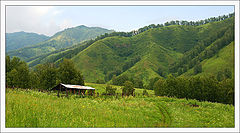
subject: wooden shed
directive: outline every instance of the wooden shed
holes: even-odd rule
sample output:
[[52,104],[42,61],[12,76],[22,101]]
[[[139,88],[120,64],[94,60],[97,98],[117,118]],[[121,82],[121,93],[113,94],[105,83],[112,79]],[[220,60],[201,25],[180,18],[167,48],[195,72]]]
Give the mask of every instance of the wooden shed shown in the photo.
[[59,92],[65,92],[68,97],[68,94],[72,94],[85,95],[85,94],[88,89],[88,95],[92,95],[94,94],[95,96],[95,88],[90,87],[88,86],[74,85],[59,83],[61,84],[59,84],[51,89],[51,90],[56,91],[58,92],[58,96],[59,96]]

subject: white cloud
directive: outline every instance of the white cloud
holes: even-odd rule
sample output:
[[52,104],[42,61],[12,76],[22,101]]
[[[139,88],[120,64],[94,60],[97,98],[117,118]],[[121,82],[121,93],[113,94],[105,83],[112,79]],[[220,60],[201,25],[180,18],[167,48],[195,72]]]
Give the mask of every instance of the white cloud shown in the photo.
[[64,19],[64,20],[60,25],[61,30],[63,30],[67,28],[72,27],[72,20]]
[[58,10],[52,6],[7,6],[6,15],[6,30],[8,33],[22,31],[39,33],[40,34],[44,34],[50,36],[51,36],[62,29],[61,28],[60,25],[57,24],[57,22],[56,18],[53,17],[62,13],[60,12],[63,12]]
[[54,10],[56,11],[52,11],[54,12],[51,14],[56,15],[57,15],[63,12],[59,10]]
[[36,7],[32,7],[33,11],[35,11],[37,14],[41,16],[46,14],[54,7],[50,6],[34,6]]

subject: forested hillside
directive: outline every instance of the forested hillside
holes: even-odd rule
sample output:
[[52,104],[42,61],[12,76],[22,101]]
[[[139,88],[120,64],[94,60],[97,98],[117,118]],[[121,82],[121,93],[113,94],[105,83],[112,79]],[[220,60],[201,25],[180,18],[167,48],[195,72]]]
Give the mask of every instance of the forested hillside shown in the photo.
[[43,41],[35,45],[30,46],[22,48],[18,50],[13,51],[6,53],[11,57],[15,56],[19,57],[24,60],[28,60],[30,58],[34,58],[34,57],[49,53],[63,48],[69,47],[77,43],[94,38],[102,34],[107,33],[113,32],[112,30],[108,30],[103,28],[95,27],[87,27],[82,25],[77,27],[71,28],[69,28],[57,33],[51,37],[51,38],[46,41]]
[[50,38],[49,37],[44,35],[40,35],[35,33],[29,33],[25,32],[21,31],[23,32],[6,33],[6,52],[13,50],[14,50],[28,46],[33,45],[46,40]]
[[[234,16],[221,21],[212,22],[207,24],[197,26],[191,25],[173,25],[150,29],[137,35],[130,37],[120,37],[118,36],[105,38],[94,43],[84,50],[80,52],[71,59],[76,63],[78,68],[82,71],[86,80],[90,82],[96,82],[98,79],[105,82],[110,80],[114,77],[118,80],[123,80],[122,83],[126,80],[140,80],[145,84],[150,81],[151,78],[158,77],[165,77],[171,73],[176,76],[180,75],[193,68],[196,69],[202,61],[209,59],[218,54],[220,50],[231,43],[234,39]],[[196,70],[192,75],[195,75],[205,71]],[[215,70],[206,72],[209,74],[216,74]],[[233,53],[228,53],[230,57],[233,57]],[[233,62],[230,62],[229,66],[233,66]],[[228,69],[232,72],[234,69]],[[221,66],[225,69],[225,67],[219,64]]]
[[[76,68],[81,71],[86,82],[97,82],[105,83],[107,82],[118,85],[122,85],[125,81],[129,80],[133,82],[136,87],[141,87],[146,86],[157,77],[161,77],[165,78],[171,73],[174,77],[181,76],[190,76],[212,74],[219,77],[218,78],[220,82],[224,77],[231,78],[233,74],[234,58],[234,14],[227,15],[221,16],[198,21],[197,22],[177,21],[166,22],[165,24],[152,25],[146,26],[137,30],[129,32],[118,32],[106,33],[95,38],[77,44],[72,46],[56,50],[54,47],[63,46],[59,44],[53,44],[54,51],[36,56],[25,59],[31,68],[38,64],[51,63],[55,63],[57,66],[65,58],[71,59],[76,64]],[[73,32],[63,32],[58,33],[52,37],[52,39],[61,38],[63,42],[68,39],[60,37],[65,36],[72,37],[76,34]],[[228,65],[224,63],[228,61]],[[78,27],[83,29],[83,26]],[[215,69],[217,65],[218,69]]]

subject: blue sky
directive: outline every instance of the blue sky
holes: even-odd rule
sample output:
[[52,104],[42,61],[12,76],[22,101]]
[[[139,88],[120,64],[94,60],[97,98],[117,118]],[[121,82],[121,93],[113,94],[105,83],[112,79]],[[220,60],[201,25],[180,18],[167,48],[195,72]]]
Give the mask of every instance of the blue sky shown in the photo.
[[118,31],[129,31],[137,29],[150,24],[161,24],[173,20],[180,20],[195,21],[212,17],[216,16],[225,15],[234,12],[234,6],[7,6],[7,31],[8,33],[20,31],[33,32],[50,36],[66,28],[73,27],[80,25],[93,26],[101,27]]

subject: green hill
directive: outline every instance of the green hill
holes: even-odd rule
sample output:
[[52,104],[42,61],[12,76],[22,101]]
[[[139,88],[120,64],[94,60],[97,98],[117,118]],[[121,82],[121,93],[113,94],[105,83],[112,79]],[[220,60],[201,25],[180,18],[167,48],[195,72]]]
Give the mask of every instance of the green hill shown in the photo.
[[[217,76],[219,72],[225,73],[224,72],[226,69],[230,70],[232,76],[233,74],[234,76],[234,42],[232,42],[220,50],[219,51],[219,52],[212,57],[208,59],[206,59],[201,62],[202,68],[202,72],[196,75],[197,76],[206,75],[211,74]],[[193,76],[194,74],[194,73],[193,69],[190,69],[190,70],[183,74],[181,75],[186,76]]]
[[[230,29],[232,28],[233,18],[230,18],[223,21],[209,23],[204,25],[196,26],[174,25],[151,29],[131,37],[108,37],[98,41],[76,55],[72,59],[76,64],[78,69],[82,71],[87,82],[95,82],[99,79],[109,81],[114,75],[118,76],[127,75],[131,79],[141,79],[145,85],[151,78],[158,77],[171,73],[169,69],[171,65],[182,59],[188,51],[195,50],[197,46],[202,44],[199,42],[204,42],[203,53],[207,51],[213,47],[218,46],[217,52],[222,49],[221,47],[227,45],[227,42],[232,40],[231,36],[228,36],[228,33],[232,33]],[[219,64],[221,66],[225,69],[225,65]],[[208,70],[212,71],[216,72],[216,70]],[[218,61],[216,59],[212,62]],[[233,66],[232,63],[229,67]]]
[[49,53],[54,51],[57,50],[68,47],[80,42],[94,38],[102,34],[106,33],[113,32],[112,30],[108,30],[103,28],[95,27],[87,27],[82,25],[77,27],[71,28],[69,28],[57,33],[51,37],[51,38],[46,41],[41,42],[35,45],[29,46],[18,50],[12,51],[11,51],[7,54],[12,57],[13,56],[17,56],[24,60],[29,60],[27,59],[42,55],[43,54]]
[[25,32],[21,31],[23,32],[6,33],[6,52],[13,50],[14,50],[28,46],[39,43],[40,42],[45,41],[49,39],[49,37],[44,35],[40,35],[35,33],[29,33]]
[[[85,77],[86,81],[90,82],[94,82],[98,79],[106,80],[110,80],[115,73],[118,77],[118,73],[127,75],[133,78],[137,77],[141,79],[146,83],[151,77],[159,76],[157,72],[159,68],[160,70],[168,72],[168,65],[172,63],[178,59],[184,51],[192,48],[196,42],[196,38],[198,30],[197,27],[179,26],[167,26],[169,27],[158,28],[149,30],[132,37],[108,37],[94,43],[90,46],[76,55],[72,59],[76,64],[78,68],[82,71]],[[126,64],[132,64],[127,66]],[[181,47],[185,47],[184,49]],[[136,59],[140,58],[140,60]]]
[[[60,49],[44,54],[30,58],[27,61],[31,67],[42,63],[50,62],[58,64],[64,58],[72,59],[75,63],[77,68],[82,72],[86,82],[96,82],[98,79],[110,83],[115,74],[117,77],[126,76],[131,79],[141,79],[145,85],[149,82],[151,78],[160,77],[165,77],[172,72],[175,76],[182,75],[189,76],[195,75],[192,70],[198,63],[202,64],[203,69],[203,73],[219,73],[220,70],[213,68],[217,65],[217,67],[224,71],[227,69],[233,73],[233,62],[228,60],[229,65],[222,63],[226,60],[233,59],[233,55],[230,50],[225,50],[224,54],[220,54],[223,50],[233,46],[234,34],[234,16],[220,21],[215,21],[200,25],[178,25],[160,26],[153,28],[149,28],[137,34],[133,35],[130,33],[115,32],[96,37],[97,39],[79,43],[70,47]],[[61,36],[66,34],[61,32],[55,35],[55,38]],[[223,55],[225,56],[230,55],[223,59]]]

